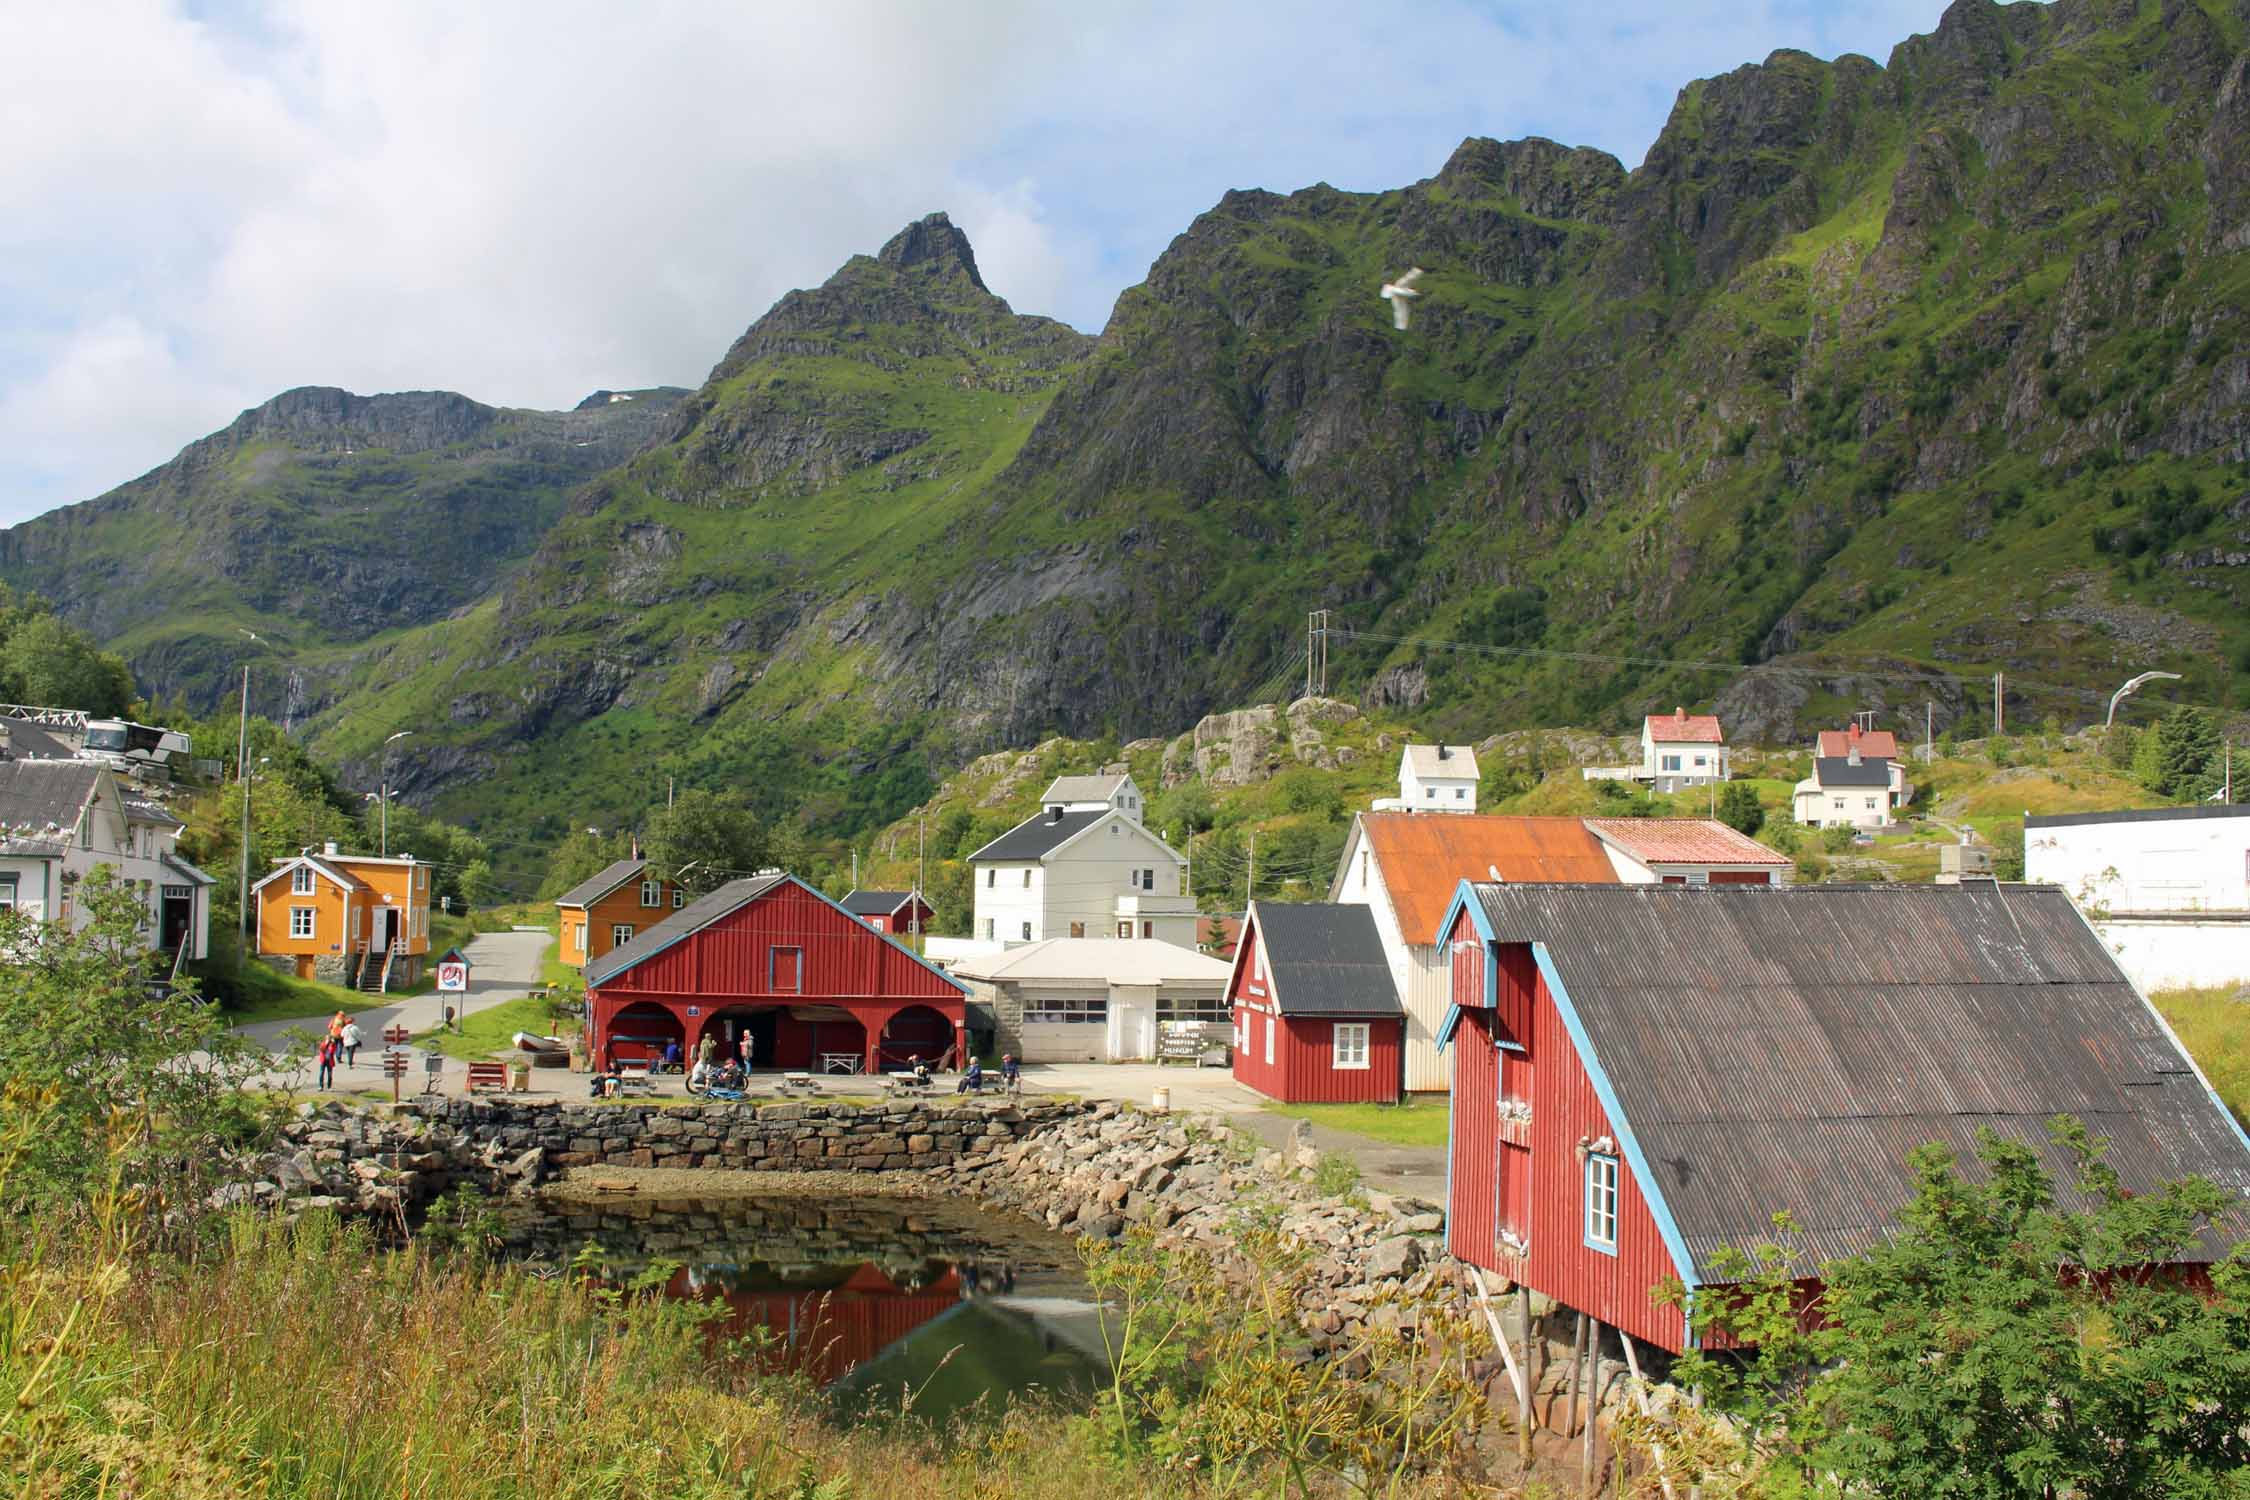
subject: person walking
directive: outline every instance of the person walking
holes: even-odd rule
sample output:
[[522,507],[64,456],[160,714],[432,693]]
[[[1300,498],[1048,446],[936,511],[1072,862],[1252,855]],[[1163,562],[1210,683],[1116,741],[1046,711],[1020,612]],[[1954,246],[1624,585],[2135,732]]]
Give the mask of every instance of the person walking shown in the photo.
[[752,1071],[755,1045],[753,1035],[745,1028],[739,1039],[739,1058],[742,1070],[745,1077]]
[[321,1042],[317,1051],[318,1073],[317,1087],[324,1091],[333,1088],[336,1057],[339,1045],[337,1037],[331,1036]]
[[329,1023],[327,1031],[328,1038],[340,1042],[342,1032],[349,1019],[344,1011],[339,1010],[332,1017]]
[[356,1068],[356,1054],[363,1041],[362,1033],[355,1018],[347,1018],[339,1037],[346,1065]]

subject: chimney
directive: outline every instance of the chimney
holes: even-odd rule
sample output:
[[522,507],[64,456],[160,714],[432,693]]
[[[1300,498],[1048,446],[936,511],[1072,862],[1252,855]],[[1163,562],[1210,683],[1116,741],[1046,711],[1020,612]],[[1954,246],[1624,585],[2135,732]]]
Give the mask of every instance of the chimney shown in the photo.
[[1849,742],[1847,759],[1847,763],[1851,766],[1856,767],[1862,765],[1862,754],[1855,735]]
[[1676,705],[1675,710],[1675,721],[1684,724],[1685,716],[1684,707]]
[[1064,809],[1059,805],[1048,808],[1048,821],[1052,824],[1060,822],[1064,815]]
[[1449,758],[1449,748],[1441,741],[1436,748],[1436,759],[1442,762]]
[[327,841],[323,847],[323,852],[326,857],[333,858],[339,856],[339,845],[333,841]]

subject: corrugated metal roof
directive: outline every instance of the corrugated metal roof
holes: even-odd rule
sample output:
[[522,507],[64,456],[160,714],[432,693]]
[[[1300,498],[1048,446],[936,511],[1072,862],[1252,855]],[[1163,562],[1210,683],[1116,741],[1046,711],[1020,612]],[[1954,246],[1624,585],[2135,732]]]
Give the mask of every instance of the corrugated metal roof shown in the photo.
[[1108,809],[1063,812],[1054,815],[1043,811],[996,838],[969,856],[970,861],[1026,861],[1039,859],[1100,819],[1112,815]]
[[74,830],[85,807],[94,794],[103,770],[98,764],[89,762],[0,760],[0,825],[12,830],[36,833],[51,829]]
[[1890,763],[1887,759],[1863,755],[1860,763],[1855,765],[1846,757],[1816,757],[1814,765],[1814,779],[1823,787],[1860,787],[1877,789],[1889,787]]
[[1247,919],[1257,934],[1268,965],[1276,1003],[1284,1016],[1395,1016],[1404,1014],[1369,906],[1339,904],[1253,902]]
[[1863,731],[1854,726],[1848,730],[1819,732],[1815,755],[1822,758],[1845,758],[1855,743],[1863,756],[1878,756],[1894,759],[1899,755],[1896,737],[1891,731],[1881,730]]
[[58,760],[75,759],[75,751],[67,744],[50,734],[47,729],[27,719],[10,716],[0,716],[0,727],[5,729],[9,752],[13,757]]
[[2026,829],[2074,826],[2250,817],[2250,804],[2226,805],[2041,815],[2033,814],[2026,817]]
[[1124,774],[1059,776],[1050,784],[1041,797],[1042,804],[1057,802],[1107,802],[1127,778]]
[[1228,962],[1169,942],[1065,937],[1036,942],[955,963],[952,971],[962,977],[1019,982],[1076,982],[1086,984],[1187,982],[1224,983],[1232,969]]
[[[1479,886],[1475,895],[1502,941],[1543,941],[1700,1271],[1719,1248],[1770,1240],[1772,1215],[1786,1209],[1804,1230],[1804,1270],[1887,1237],[1914,1189],[1905,1154],[1929,1140],[1950,1144],[1972,1172],[1978,1127],[2033,1147],[2069,1203],[2075,1169],[2045,1133],[2048,1118],[2069,1113],[2112,1142],[2106,1160],[2135,1192],[2198,1173],[2239,1197],[2250,1194],[2250,1148],[2062,891],[2051,886]],[[2205,1245],[2214,1254],[2250,1229],[2249,1209]]]
[[1374,851],[1384,885],[1408,943],[1431,944],[1461,881],[1497,878],[1509,882],[1601,882],[1616,878],[1611,862],[1581,818],[1454,814],[1371,813],[1359,815],[1361,836]]
[[587,963],[583,980],[590,989],[689,936],[702,927],[732,913],[791,877],[779,873],[733,880],[689,904],[626,943]]
[[593,876],[575,886],[556,899],[555,904],[559,906],[583,907],[599,900],[638,876],[646,867],[648,861],[638,858],[629,858],[611,863]]
[[1651,740],[1669,743],[1724,743],[1723,730],[1716,715],[1695,715],[1676,709],[1673,715],[1648,715],[1645,719],[1645,729]]
[[1794,861],[1717,820],[1685,818],[1586,818],[1586,826],[1595,834],[1645,863],[1725,864],[1791,867]]

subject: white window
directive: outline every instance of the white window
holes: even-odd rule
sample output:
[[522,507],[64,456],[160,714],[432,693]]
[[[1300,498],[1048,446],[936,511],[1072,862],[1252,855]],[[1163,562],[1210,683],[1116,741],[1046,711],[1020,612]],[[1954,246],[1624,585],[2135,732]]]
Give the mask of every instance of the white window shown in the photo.
[[675,886],[672,895],[672,905],[675,910],[684,908],[685,903],[684,896],[684,888]]
[[988,868],[987,873],[987,888],[991,889],[996,887],[996,879],[997,873],[996,869]]
[[311,895],[314,891],[314,873],[309,866],[300,865],[293,871],[291,889],[293,895]]
[[1230,1020],[1231,1012],[1223,995],[1211,994],[1207,996],[1176,995],[1160,990],[1157,1003],[1157,1014],[1160,1024],[1167,1021],[1194,1022],[1209,1025],[1224,1024]]
[[582,925],[574,930],[573,934],[575,951],[582,956],[586,953],[586,928]]
[[1117,925],[1117,938],[1122,939],[1129,939],[1132,935],[1132,925],[1130,921],[1120,921]]
[[1113,839],[1121,834],[1121,825],[1113,824],[1109,825],[1108,832]]
[[1023,1020],[1027,1023],[1082,1024],[1106,1024],[1107,996],[1099,992],[1083,995],[1034,992],[1025,996]]
[[1697,754],[1693,759],[1693,765],[1697,768],[1704,768],[1707,764],[1707,758],[1703,755]]
[[1832,799],[1833,811],[1845,811],[1846,799],[1841,797],[1837,797]]
[[1274,1061],[1274,1037],[1275,1027],[1274,1018],[1270,1015],[1265,1018],[1264,1037],[1264,1063],[1270,1067]]
[[1139,886],[1144,891],[1153,892],[1155,872],[1153,868],[1144,868],[1139,871]]
[[1431,787],[1424,787],[1425,800],[1431,800],[1435,798],[1436,789]]
[[1662,770],[1676,772],[1682,768],[1682,757],[1675,754],[1663,756],[1660,763]]
[[1024,940],[1029,941],[1032,937],[1032,922],[1026,921],[1021,924],[1021,935]]
[[1875,810],[1877,807],[1877,799],[1871,796],[1864,799],[1865,808],[1869,810]]
[[641,883],[640,892],[640,903],[643,908],[660,908],[663,902],[662,881],[648,878]]
[[1363,1022],[1355,1023],[1335,1023],[1333,1030],[1333,1066],[1337,1069],[1366,1070],[1369,1066],[1369,1025]]
[[290,935],[292,939],[312,939],[315,935],[316,909],[312,907],[291,907],[290,912]]
[[0,910],[14,910],[18,902],[18,877],[12,875],[0,876]]
[[1467,789],[1463,787],[1455,787],[1455,797],[1457,801],[1462,801],[1467,799]]
[[629,943],[634,934],[634,927],[629,924],[613,924],[611,931],[611,940],[613,948],[624,946]]
[[1708,871],[1690,871],[1685,874],[1685,884],[1692,886],[1706,886],[1710,883]]
[[1619,1164],[1617,1156],[1596,1153],[1588,1156],[1586,1170],[1585,1244],[1589,1247],[1615,1254],[1617,1246],[1618,1187]]
[[1029,889],[1032,884],[1032,872],[1028,867],[1022,871],[1022,885],[1024,889]]
[[986,940],[993,940],[995,936],[995,920],[988,917],[983,921],[983,935]]

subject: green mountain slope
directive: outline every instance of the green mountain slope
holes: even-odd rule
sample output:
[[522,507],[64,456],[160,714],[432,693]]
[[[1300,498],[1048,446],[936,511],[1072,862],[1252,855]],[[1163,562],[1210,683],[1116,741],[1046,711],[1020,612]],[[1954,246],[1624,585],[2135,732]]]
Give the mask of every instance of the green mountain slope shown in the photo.
[[[408,793],[529,852],[572,824],[630,821],[674,779],[739,786],[828,833],[865,828],[918,803],[947,768],[1003,744],[1175,734],[1211,707],[1268,700],[1293,675],[1307,610],[1334,610],[1329,689],[1460,739],[1537,723],[1623,728],[1644,708],[1717,699],[1738,739],[1787,741],[1852,706],[1902,728],[1970,721],[1994,669],[2010,674],[2010,719],[2089,719],[2121,676],[2154,665],[2185,673],[2177,698],[2234,707],[2250,660],[2250,260],[2250,9],[2240,0],[1957,0],[1933,35],[1906,40],[1885,63],[1787,53],[1687,87],[1641,167],[1545,141],[1466,141],[1435,178],[1387,193],[1235,192],[1194,222],[1121,300],[1098,342],[1011,311],[985,288],[960,232],[936,215],[761,318],[681,409],[665,441],[589,484],[506,584],[458,618],[313,653],[293,678],[322,748],[361,764],[386,732],[412,726]],[[1411,264],[1427,268],[1411,329],[1395,331],[1375,288]]]
[[482,596],[546,534],[573,488],[661,435],[680,391],[598,392],[570,413],[498,409],[443,391],[361,397],[330,388],[302,388],[277,396],[157,469],[105,495],[0,531],[0,580],[44,594],[69,618],[127,653],[145,690],[206,705],[220,695],[244,648],[237,627],[268,637],[270,649],[292,654],[438,620]]

